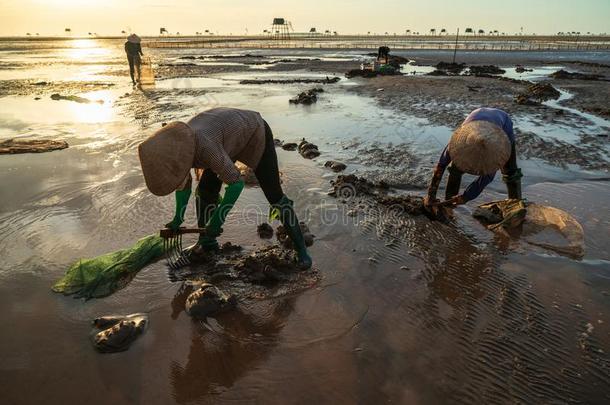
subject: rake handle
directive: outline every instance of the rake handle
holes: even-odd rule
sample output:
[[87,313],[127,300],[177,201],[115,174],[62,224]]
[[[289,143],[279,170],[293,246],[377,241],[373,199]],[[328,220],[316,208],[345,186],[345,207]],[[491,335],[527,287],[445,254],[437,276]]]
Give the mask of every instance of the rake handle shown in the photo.
[[185,234],[193,234],[197,233],[201,234],[205,234],[206,231],[205,228],[179,228],[179,229],[175,231],[171,229],[167,228],[160,230],[160,237],[166,239],[174,237],[178,235]]

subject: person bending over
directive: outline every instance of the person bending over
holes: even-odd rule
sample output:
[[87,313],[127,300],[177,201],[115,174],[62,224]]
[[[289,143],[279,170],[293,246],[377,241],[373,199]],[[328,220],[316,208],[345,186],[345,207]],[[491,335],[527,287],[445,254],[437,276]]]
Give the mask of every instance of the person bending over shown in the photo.
[[[176,231],[183,222],[185,212],[191,192],[192,177],[191,168],[203,170],[196,192],[196,202],[199,227],[207,231],[201,235],[193,250],[218,251],[217,237],[221,234],[223,222],[244,188],[244,182],[234,162],[238,160],[253,169],[265,197],[279,217],[294,245],[300,266],[304,268],[311,268],[312,260],[307,251],[301,229],[291,201],[284,193],[281,186],[276,152],[271,129],[258,112],[231,108],[215,108],[200,113],[186,122],[172,122],[160,129],[138,146],[139,156],[147,187],[154,195],[163,196],[175,192],[176,206],[174,219],[165,226]],[[223,183],[227,185],[221,199],[219,194]]]
[[[427,195],[424,199],[424,205],[429,209],[436,205],[444,205],[451,206],[463,204],[478,197],[485,187],[492,182],[497,171],[501,170],[508,192],[508,197],[512,199],[521,199],[521,180],[522,174],[516,162],[515,137],[512,120],[506,112],[496,108],[480,108],[470,113],[460,127],[454,131],[449,143],[444,149],[436,166],[429,186]],[[444,202],[440,202],[436,198],[437,191],[445,169],[449,171]],[[463,193],[459,194],[463,172],[480,176],[468,186]]]

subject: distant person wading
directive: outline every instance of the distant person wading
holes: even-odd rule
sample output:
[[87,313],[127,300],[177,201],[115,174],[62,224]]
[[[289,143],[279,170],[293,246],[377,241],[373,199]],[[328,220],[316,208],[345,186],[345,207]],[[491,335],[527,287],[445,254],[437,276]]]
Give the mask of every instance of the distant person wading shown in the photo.
[[130,70],[130,74],[132,82],[135,86],[136,80],[134,76],[135,70],[137,70],[137,81],[140,82],[141,68],[141,56],[143,56],[141,45],[141,41],[140,37],[135,34],[128,35],[127,41],[124,46],[128,61]]

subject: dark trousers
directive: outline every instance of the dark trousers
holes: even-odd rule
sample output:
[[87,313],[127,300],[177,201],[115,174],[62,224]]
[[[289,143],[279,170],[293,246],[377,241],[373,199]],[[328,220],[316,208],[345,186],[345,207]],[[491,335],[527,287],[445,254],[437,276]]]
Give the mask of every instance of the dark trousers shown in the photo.
[[140,55],[136,54],[136,55],[127,54],[127,55],[132,82],[135,82],[134,75],[134,74],[137,70],[137,76],[138,80],[140,80],[141,74],[141,59]]
[[[459,194],[463,172],[452,164],[450,164],[447,169],[449,173],[446,188],[445,199],[449,199]],[[502,174],[506,176],[513,176],[518,170],[516,159],[516,150],[514,142],[511,146],[511,154],[508,161],[501,169]],[[521,198],[520,191],[518,193],[512,192],[509,186],[509,198]]]
[[[254,172],[261,188],[266,198],[270,204],[275,204],[279,202],[284,194],[281,186],[279,172],[277,156],[273,139],[273,133],[269,126],[265,121],[265,146],[263,154],[259,163]],[[197,206],[199,222],[199,226],[203,227],[207,222],[218,202],[220,190],[222,186],[222,182],[214,172],[210,169],[205,169],[196,190],[197,196]]]

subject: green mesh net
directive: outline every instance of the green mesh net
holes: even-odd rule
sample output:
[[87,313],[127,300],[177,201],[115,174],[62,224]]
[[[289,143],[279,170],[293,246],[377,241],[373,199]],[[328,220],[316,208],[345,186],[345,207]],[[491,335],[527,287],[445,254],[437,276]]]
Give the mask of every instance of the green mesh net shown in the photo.
[[141,269],[151,262],[164,254],[163,245],[163,239],[156,235],[150,235],[138,241],[133,247],[88,259],[81,259],[72,265],[62,279],[51,288],[56,292],[87,299],[107,296],[128,284]]

